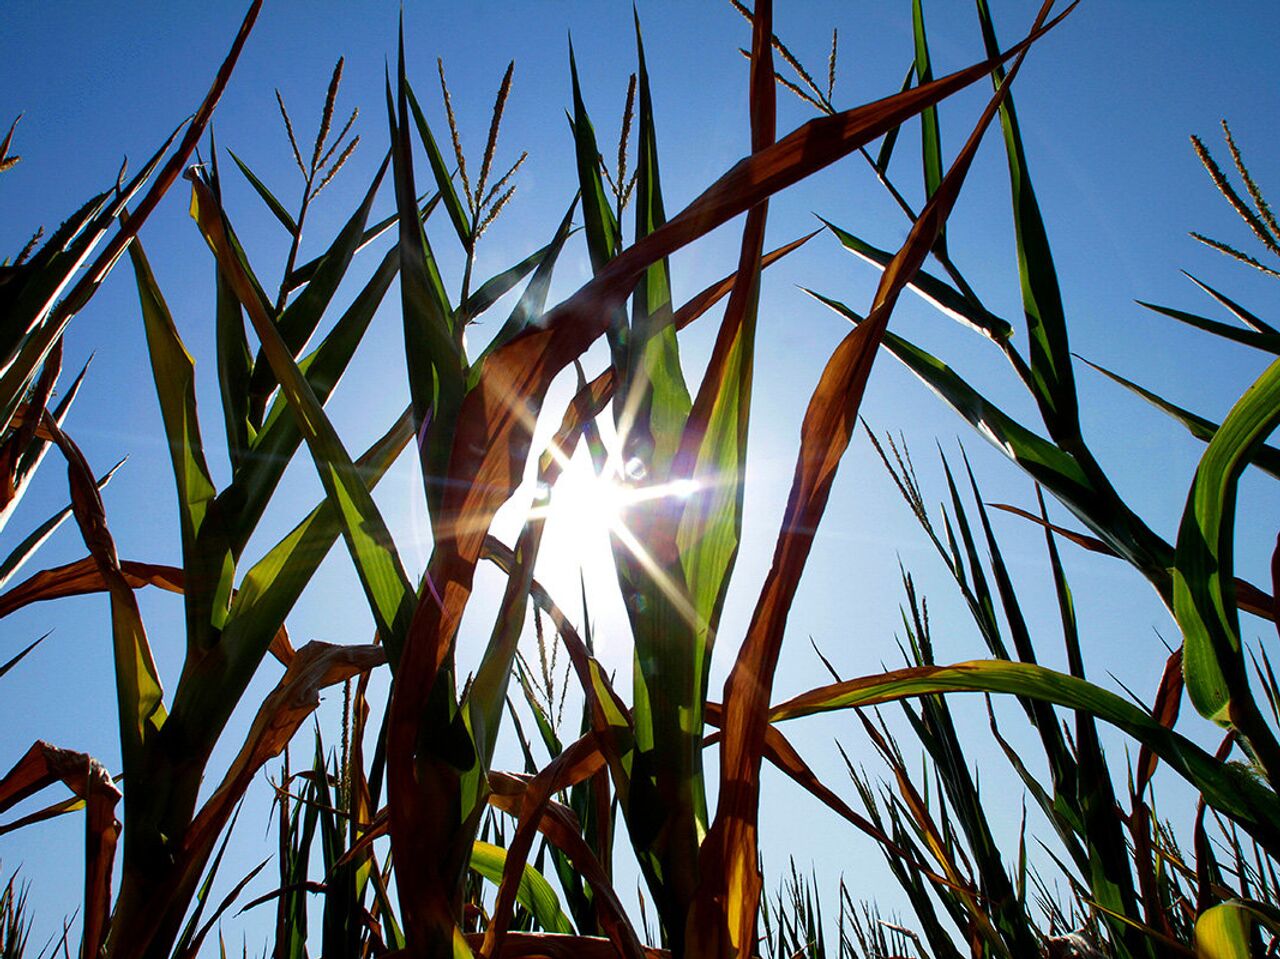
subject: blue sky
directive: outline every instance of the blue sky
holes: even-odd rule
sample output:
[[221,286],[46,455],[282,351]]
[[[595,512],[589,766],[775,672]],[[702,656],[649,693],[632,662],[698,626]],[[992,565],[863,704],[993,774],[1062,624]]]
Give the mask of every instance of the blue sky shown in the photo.
[[[1199,167],[1186,138],[1197,132],[1217,149],[1219,119],[1226,115],[1263,189],[1280,181],[1272,124],[1280,104],[1273,66],[1280,11],[1269,4],[1177,0],[1089,1],[1032,52],[1014,90],[1032,169],[1063,286],[1074,350],[1215,419],[1262,369],[1264,358],[1180,328],[1132,303],[1136,297],[1208,313],[1210,304],[1177,270],[1187,268],[1266,317],[1276,286],[1187,238],[1192,228],[1244,245],[1249,239]],[[54,228],[85,197],[113,181],[123,153],[139,164],[200,99],[239,21],[238,5],[185,2],[40,4],[13,0],[0,33],[0,124],[23,110],[14,146],[25,160],[0,179],[0,251],[17,251],[38,224]],[[435,80],[435,56],[443,56],[469,157],[482,149],[495,89],[509,59],[517,63],[497,166],[529,150],[515,199],[480,247],[478,274],[494,273],[548,240],[574,191],[566,41],[571,32],[597,132],[608,156],[634,60],[630,3],[537,0],[530,3],[404,4],[410,76],[437,131],[445,128]],[[898,560],[916,573],[930,599],[940,660],[970,659],[983,651],[937,561],[865,441],[858,437],[846,458],[791,619],[776,688],[780,698],[823,681],[810,636],[847,676],[898,663]],[[300,187],[271,93],[278,86],[302,132],[313,129],[334,60],[347,57],[339,114],[358,104],[361,147],[309,217],[310,256],[349,214],[386,146],[382,72],[395,47],[396,3],[269,2],[214,121],[219,142],[242,156],[290,206]],[[846,329],[796,288],[807,285],[865,310],[877,276],[824,235],[767,275],[762,301],[744,542],[713,671],[717,692],[767,567],[795,456],[799,420],[822,365]],[[119,269],[68,333],[65,381],[92,351],[97,357],[68,427],[97,469],[131,456],[105,496],[110,521],[123,557],[177,563],[178,543],[172,484],[130,270]],[[676,212],[747,150],[745,23],[726,3],[641,3],[668,213]],[[0,661],[52,626],[50,641],[3,681],[0,766],[8,766],[36,737],[89,752],[118,767],[105,599],[94,597],[22,612],[0,626]],[[1122,492],[1156,531],[1172,538],[1200,448],[1175,426],[1082,366],[1077,371],[1087,438]],[[1165,654],[1155,630],[1172,641],[1177,631],[1144,581],[1115,562],[1065,551],[1076,596],[1091,677],[1151,694]],[[779,3],[775,28],[804,63],[823,69],[832,25],[841,30],[836,105],[849,106],[896,91],[910,57],[910,3]],[[932,445],[964,441],[988,499],[1031,505],[1031,485],[887,355],[877,364],[862,412],[876,429],[905,433],[930,501],[945,494]],[[197,368],[207,438],[221,434],[212,340],[212,265],[177,186],[147,226],[142,239]],[[878,851],[787,784],[767,776],[763,841],[767,867],[779,875],[789,853],[831,883],[844,872],[855,897],[884,895]],[[1016,322],[1020,314],[1002,147],[989,136],[950,226],[952,254],[991,308]],[[772,203],[767,246],[813,230],[817,213],[885,247],[896,247],[909,225],[855,157]],[[406,397],[394,290],[329,408],[351,450],[362,449],[402,407]],[[70,818],[0,838],[4,870],[23,864],[43,937],[76,907],[81,823]],[[943,357],[1009,411],[1034,424],[1034,411],[994,349],[907,295],[892,327]],[[337,548],[288,622],[296,641],[367,642],[371,624],[345,555]],[[1002,518],[997,529],[1033,605],[1040,647],[1060,647],[1041,537],[1024,523]],[[285,234],[227,164],[228,207],[260,275],[278,277]],[[976,61],[982,46],[968,0],[926,2],[936,74]],[[378,494],[408,566],[424,566],[419,484],[405,458]],[[1280,508],[1274,485],[1246,478],[1240,509],[1261,521],[1241,532],[1237,569],[1261,582]],[[828,720],[792,732],[811,764],[849,795],[833,737],[877,773],[874,757],[850,720]],[[740,226],[732,224],[672,259],[678,302],[733,268]],[[582,551],[604,655],[627,669],[621,612],[599,567],[604,534]],[[979,700],[962,704],[988,795],[1008,797],[1004,827],[1016,828],[1018,788],[991,746]],[[145,593],[140,597],[161,672],[171,689],[181,662],[181,604]],[[265,549],[321,496],[303,453],[253,549]],[[51,458],[6,535],[10,544],[66,498],[60,466]],[[989,93],[984,84],[942,109],[944,154],[953,156]],[[485,578],[464,626],[464,661],[483,641],[497,581]],[[1004,42],[1013,41],[1033,18],[1036,3],[991,2]],[[892,173],[918,199],[918,135],[905,131]],[[245,869],[271,851],[258,819],[246,815],[236,846]],[[690,329],[682,344],[687,370],[699,370],[714,335],[715,314]],[[567,295],[590,274],[583,247],[570,244],[552,297]],[[37,559],[44,566],[79,558],[84,548],[69,527]],[[539,573],[575,609],[576,565],[561,562]],[[810,110],[780,90],[779,132],[810,118]],[[269,663],[245,700],[256,705],[277,677]],[[1213,734],[1188,716],[1186,732],[1208,742]],[[230,758],[240,720],[211,767]],[[442,255],[455,294],[459,262]],[[599,349],[588,355],[588,374],[606,362]],[[1177,783],[1160,783],[1170,797],[1187,798]],[[247,920],[251,952],[262,934]],[[447,222],[433,223],[447,249]],[[391,209],[389,189],[374,212]]]

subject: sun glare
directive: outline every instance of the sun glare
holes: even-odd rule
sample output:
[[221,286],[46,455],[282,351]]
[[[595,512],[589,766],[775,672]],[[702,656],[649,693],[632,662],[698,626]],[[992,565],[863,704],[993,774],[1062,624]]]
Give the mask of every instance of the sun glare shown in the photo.
[[635,541],[627,527],[628,513],[638,505],[660,499],[685,500],[699,489],[698,482],[688,479],[657,483],[646,482],[643,470],[626,463],[620,469],[611,461],[598,476],[589,459],[579,456],[568,462],[553,489],[543,491],[535,499],[530,511],[531,516],[543,515],[547,522],[542,554],[543,561],[553,567],[581,565],[606,544],[611,533],[625,545]]

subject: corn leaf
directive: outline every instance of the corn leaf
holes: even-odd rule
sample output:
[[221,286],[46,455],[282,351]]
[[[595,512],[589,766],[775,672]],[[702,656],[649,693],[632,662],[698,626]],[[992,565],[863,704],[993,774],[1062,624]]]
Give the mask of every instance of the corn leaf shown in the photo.
[[326,494],[342,517],[342,530],[379,631],[394,661],[397,656],[412,613],[413,588],[404,572],[389,533],[365,483],[269,316],[262,311],[226,241],[214,197],[200,181],[193,181],[192,212],[219,259],[258,333],[264,352],[273,369],[310,450]]
[[[1179,406],[1111,371],[1087,360],[1082,360],[1091,367],[1142,398],[1183,425],[1195,438],[1207,443],[1211,440],[1219,428],[1219,424]],[[1259,444],[1250,456],[1251,463],[1275,478],[1280,479],[1280,449],[1264,444]]]
[[[302,440],[297,424],[288,411],[288,399],[278,395],[253,441],[253,455],[236,475],[221,497],[237,506],[237,520],[233,543],[238,553],[256,527],[287,466]],[[399,269],[399,254],[393,249],[386,254],[372,276],[315,350],[300,360],[298,365],[319,402],[326,402],[352,358]]]
[[299,231],[297,224],[281,203],[252,171],[234,152],[229,150],[229,153],[241,172],[272,213],[292,237],[296,237]]
[[[639,458],[647,477],[656,480],[666,477],[690,408],[690,399],[680,366],[672,311],[669,266],[663,257],[646,268],[633,296],[626,365],[620,371],[622,385],[615,411],[625,459]],[[635,19],[638,71],[637,167],[635,193],[635,243],[639,242],[666,222],[661,186],[653,106],[638,14]]]
[[[215,261],[216,303],[215,322],[218,378],[229,458],[232,466],[234,486],[235,476],[242,467],[255,435],[254,425],[250,421],[250,405],[249,386],[252,372],[253,356],[248,343],[240,303]],[[209,184],[216,198],[221,202],[221,181],[219,173],[217,148],[215,141],[211,146],[211,161],[209,173]]]
[[451,430],[465,391],[465,359],[459,343],[460,332],[420,221],[415,217],[416,203],[409,124],[408,90],[401,33],[396,104],[393,104],[391,87],[387,88],[388,121],[390,125],[397,206],[399,213],[399,244],[402,308],[408,375],[428,507],[434,523],[440,514],[441,484],[447,468]]
[[1272,332],[1261,332],[1241,328],[1185,311],[1138,300],[1139,305],[1156,312],[1220,337],[1273,354],[1280,354],[1280,333]]
[[574,139],[579,185],[583,203],[584,226],[593,273],[598,274],[607,262],[617,254],[620,244],[620,227],[609,202],[600,169],[600,153],[592,124],[582,97],[572,42],[569,42],[569,58],[574,106],[570,120]]
[[1208,294],[1226,308],[1242,322],[1257,332],[1264,334],[1280,334],[1278,330],[1255,315],[1227,296],[1193,275],[1184,271],[1185,275],[1202,290]]
[[[162,688],[133,590],[122,573],[114,542],[107,527],[104,507],[88,465],[76,444],[54,425],[50,431],[68,463],[68,479],[72,494],[73,512],[85,543],[110,593],[114,659],[123,771],[125,775],[143,781],[144,751],[166,720]],[[142,801],[139,791],[132,790],[133,801],[126,796],[126,809]]]
[[[283,287],[287,293],[291,293],[311,279],[323,258],[322,255],[294,269],[285,279]],[[376,239],[398,223],[399,215],[398,210],[366,229],[355,252],[359,253]],[[425,222],[440,202],[440,193],[423,194],[418,197],[420,221]]]
[[97,955],[105,939],[111,906],[111,880],[115,850],[121,827],[114,814],[121,795],[102,764],[86,754],[59,748],[37,741],[0,782],[0,811],[7,809],[22,799],[57,781],[62,781],[84,804],[86,815],[85,868],[82,940],[85,955]]
[[[1017,252],[1024,310],[1028,328],[1031,378],[1030,384],[1050,435],[1067,448],[1080,441],[1080,427],[1064,306],[1046,230],[1033,187],[1012,97],[1001,106],[1001,119],[1010,176]],[[988,57],[999,50],[986,0],[977,0],[977,8]],[[993,82],[998,86],[1003,80],[1004,70],[998,65],[992,71]]]
[[[50,537],[72,513],[72,508],[69,504],[45,520],[17,545],[0,564],[0,589],[4,588],[32,556]],[[109,470],[97,479],[98,490],[102,490],[126,460],[122,459]]]
[[[941,154],[941,140],[937,109],[932,106],[921,111],[922,160],[926,201],[935,194],[943,179],[943,164]],[[925,29],[922,0],[912,0],[912,24],[915,62],[914,72],[921,86],[934,80]]]
[[[525,864],[516,893],[517,901],[528,910],[544,931],[559,934],[571,934],[574,929],[563,912],[557,895],[545,878],[531,864]],[[473,846],[470,867],[495,884],[501,883],[508,850],[486,842],[476,841]]]
[[[557,238],[511,267],[493,276],[467,297],[459,312],[468,321],[483,314],[498,300],[512,289],[526,276],[535,271],[549,258],[554,259],[562,247],[564,241],[557,242],[559,236],[557,232]],[[572,207],[568,219],[572,222]],[[568,233],[574,232],[570,226]]]
[[[1013,334],[1012,326],[1006,321],[980,308],[951,286],[921,269],[909,286],[911,290],[944,314],[998,343],[1006,342]],[[880,269],[884,269],[892,259],[892,253],[877,248],[823,219],[824,223],[846,249]]]
[[[1184,669],[1189,696],[1201,715],[1220,723],[1245,721],[1253,707],[1242,654],[1232,569],[1236,489],[1239,477],[1253,452],[1280,422],[1280,361],[1273,362],[1234,405],[1200,460],[1179,530],[1173,582],[1174,611],[1185,640]],[[1260,736],[1255,748],[1264,747],[1266,736]],[[1241,731],[1252,737],[1256,732],[1248,727]]]
[[[427,155],[435,181],[437,189],[463,248],[470,249],[472,228],[465,206],[454,186],[452,178],[427,121],[410,86],[406,82],[405,87],[408,101],[419,136]],[[401,123],[405,122],[402,114]]]
[[153,375],[160,404],[177,489],[184,568],[189,574],[188,582],[194,585],[185,592],[188,648],[202,652],[211,647],[224,622],[231,592],[234,564],[223,516],[212,508],[217,492],[207,466],[199,426],[194,377],[194,361],[186,350],[148,262],[140,240],[135,240],[130,249],[145,327]]
[[770,709],[770,721],[778,722],[836,709],[877,705],[919,695],[965,691],[1014,694],[1086,712],[1113,725],[1152,749],[1167,765],[1203,793],[1207,802],[1240,824],[1267,848],[1275,848],[1280,833],[1275,826],[1280,805],[1274,793],[1242,768],[1220,762],[1181,735],[1165,727],[1144,710],[1115,694],[1080,679],[1032,664],[991,660],[966,662],[953,665],[902,669],[833,684],[805,692]]
[[25,647],[15,655],[8,660],[0,664],[0,677],[2,677],[13,668],[51,634],[45,633]]
[[[275,330],[292,357],[296,356],[303,348],[320,323],[327,308],[346,274],[356,250],[360,246],[372,204],[389,164],[389,159],[385,157],[361,203],[327,250],[306,286],[293,302],[286,306],[274,323]],[[254,422],[261,423],[264,408],[276,386],[278,377],[269,361],[265,361],[265,350],[260,346],[250,379],[250,414]]]
[[[725,686],[720,803],[700,855],[701,883],[687,928],[701,949],[718,956],[748,950],[755,939],[756,910],[761,885],[757,862],[757,822],[760,759],[771,689],[788,613],[840,461],[850,439],[870,371],[898,297],[929,254],[956,199],[985,130],[994,117],[1022,60],[1020,55],[1008,77],[993,96],[950,170],[919,216],[901,250],[881,277],[867,321],[857,327],[837,346],[813,394],[802,425],[800,452],[774,559],[737,658]],[[769,37],[767,6],[756,9],[755,26]],[[1044,23],[1051,3],[1044,3],[1032,31]]]
[[[536,269],[512,313],[484,349],[469,371],[468,388],[474,385],[481,374],[485,357],[505,344],[542,316],[549,291],[554,268],[566,240],[572,231],[572,219],[577,203],[576,195],[550,243],[507,273],[521,270],[536,258]],[[502,274],[482,286],[467,302],[482,305],[487,297],[486,291],[495,281],[507,276]],[[467,317],[475,316],[468,308]]]
[[[461,405],[454,434],[434,552],[427,574],[434,589],[419,600],[393,694],[388,727],[388,765],[392,838],[405,855],[429,857],[437,850],[431,836],[433,829],[455,830],[453,822],[440,822],[428,813],[416,784],[421,708],[449,660],[457,626],[470,594],[473,575],[492,516],[520,482],[532,424],[552,379],[608,328],[613,312],[649,266],[778,191],[868,143],[927,106],[987,75],[993,64],[986,62],[855,110],[816,119],[736,165],[678,215],[611,262],[586,286],[486,360],[484,373]],[[438,918],[430,914],[436,898],[422,877],[408,871],[397,879],[410,928],[424,930]],[[1013,57],[1061,18],[1034,29],[1027,39],[1006,53]]]
[[[90,298],[187,163],[207,125],[261,9],[262,0],[253,0],[206,96],[188,123],[183,138],[162,168],[159,162],[181,129],[181,125],[127,185],[116,191],[114,202],[99,214],[101,218],[85,232],[79,251],[60,267],[60,275],[36,302],[29,303],[15,316],[21,316],[18,329],[23,330],[20,350],[0,376],[0,428],[6,428],[25,389],[72,318]],[[156,178],[128,222],[123,224],[75,286],[59,301],[60,296],[88,258],[95,245],[105,235],[109,222],[119,216],[159,167]]]
[[[228,665],[235,678],[233,688],[243,688],[265,652],[266,645],[277,632],[305,586],[342,532],[342,518],[336,505],[326,498],[246,573],[232,603],[222,641],[226,648]],[[411,414],[406,410],[391,428],[358,459],[355,465],[370,490],[380,481],[412,438]]]

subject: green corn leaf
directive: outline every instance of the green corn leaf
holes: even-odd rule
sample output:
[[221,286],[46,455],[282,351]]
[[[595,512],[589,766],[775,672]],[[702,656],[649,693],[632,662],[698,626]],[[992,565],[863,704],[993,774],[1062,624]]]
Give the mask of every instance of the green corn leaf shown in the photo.
[[[634,293],[627,359],[615,409],[626,461],[638,456],[651,482],[666,478],[692,403],[681,371],[672,310],[669,267],[664,257],[647,268]],[[637,167],[635,193],[635,242],[639,242],[666,222],[661,186],[653,107],[638,14],[634,15],[638,63]]]
[[[569,43],[569,61],[573,99],[573,112],[569,119],[574,142],[579,189],[582,200],[585,237],[593,274],[598,274],[619,251],[622,244],[621,229],[601,173],[601,156],[594,129],[582,96],[572,39]],[[619,308],[613,314],[606,333],[613,367],[620,371],[627,369],[629,332],[625,312]]]
[[1032,664],[992,660],[964,662],[949,666],[902,669],[816,688],[771,708],[770,720],[779,722],[836,709],[871,706],[920,695],[963,691],[1014,694],[1086,712],[1111,724],[1149,747],[1175,771],[1203,793],[1208,803],[1237,822],[1268,849],[1274,849],[1280,841],[1280,804],[1274,792],[1237,765],[1221,762],[1184,737],[1163,726],[1142,709],[1119,696],[1086,681]]
[[[562,246],[562,242],[558,245],[553,241],[526,257],[518,263],[485,281],[476,291],[469,295],[459,312],[468,321],[483,314],[498,300],[512,290],[521,280],[539,267],[549,258],[554,260]],[[572,234],[573,228],[569,227],[568,233]],[[569,217],[571,223],[572,208]]]
[[154,379],[159,400],[177,489],[184,567],[188,573],[185,592],[188,644],[191,649],[204,651],[214,643],[224,621],[231,593],[234,568],[223,517],[213,508],[217,492],[207,466],[199,426],[195,389],[193,360],[185,348],[147,260],[140,239],[135,239],[129,250],[138,289]]
[[426,152],[436,184],[437,189],[463,248],[470,249],[472,242],[472,227],[464,204],[456,191],[452,178],[423,112],[411,87],[406,82],[405,86],[408,100],[420,139]]
[[1139,305],[1220,337],[1270,353],[1280,355],[1280,334],[1244,329],[1184,311],[1139,300]]
[[[252,454],[223,495],[227,500],[238,504],[234,545],[238,552],[255,529],[284,471],[303,438],[283,396],[276,398],[254,440]],[[399,253],[393,248],[385,256],[373,275],[318,346],[297,364],[320,403],[326,402],[349,363],[399,269]]]
[[[1064,445],[1080,442],[1080,426],[1064,306],[1046,230],[1032,183],[1017,119],[1014,101],[1010,95],[1002,104],[1000,113],[1010,177],[1018,262],[1025,316],[1028,323],[1031,382],[1035,396],[1050,435]],[[999,49],[986,0],[977,0],[978,15],[988,55]],[[1004,68],[998,65],[992,72],[993,83],[998,87],[1004,77]]]
[[429,512],[433,518],[439,517],[443,492],[439,480],[445,475],[452,441],[452,428],[465,391],[465,359],[460,346],[460,330],[454,327],[455,318],[420,221],[414,216],[417,208],[413,174],[411,141],[408,130],[408,89],[401,36],[397,100],[393,102],[389,81],[387,88],[388,121],[390,125],[397,207],[399,211],[399,249],[404,337],[415,430],[422,434],[420,453]]
[[298,226],[292,217],[281,203],[243,161],[233,151],[227,150],[234,162],[271,212],[284,227],[291,236],[296,237],[298,233]]
[[[468,389],[477,382],[482,372],[484,359],[491,353],[507,343],[543,314],[554,268],[567,238],[572,231],[572,219],[577,203],[576,195],[550,243],[507,273],[520,269],[536,257],[537,261],[534,274],[513,311],[506,321],[473,364],[468,376]],[[490,280],[468,300],[469,304],[481,296],[494,280]]]
[[[234,682],[242,687],[249,680],[287,614],[342,531],[342,519],[335,505],[326,499],[317,506],[286,536],[267,552],[246,574],[234,597],[222,638],[230,668],[235,674]],[[380,481],[413,437],[411,420],[407,410],[387,432],[357,460],[356,465],[370,491]]]
[[[318,257],[294,269],[285,280],[284,287],[286,293],[291,293],[299,287],[309,281],[324,258]],[[360,242],[356,249],[357,254],[397,223],[400,214],[396,211],[365,230]],[[420,221],[425,222],[440,202],[440,194],[436,193],[429,196],[425,194],[418,196]]]
[[620,229],[609,200],[600,169],[600,153],[592,124],[582,97],[572,42],[569,43],[569,57],[574,106],[571,119],[588,250],[594,274],[598,273],[608,261],[617,254],[620,242]]
[[399,658],[400,646],[414,610],[414,591],[403,569],[389,533],[365,483],[274,324],[253,297],[246,278],[230,250],[217,213],[214,198],[203,183],[193,182],[192,210],[245,307],[310,451],[326,493],[341,517],[343,533],[379,631],[394,663]]
[[[255,433],[249,414],[250,403],[249,390],[253,360],[245,330],[243,317],[239,302],[222,273],[215,263],[216,289],[215,322],[218,378],[229,457],[234,475],[241,467]],[[211,144],[211,162],[208,181],[216,199],[221,202],[221,182],[218,166],[218,154],[216,141]]]
[[[941,155],[941,139],[937,108],[931,105],[921,112],[922,156],[926,199],[933,197],[943,178],[943,167]],[[914,71],[920,85],[926,84],[934,79],[930,59],[921,0],[912,0],[912,20],[915,63]]]
[[13,668],[52,633],[45,633],[8,660],[0,664],[0,677],[2,677]]
[[[955,819],[963,831],[972,857],[980,888],[990,899],[990,920],[1014,955],[1035,954],[1036,938],[1025,909],[1015,897],[1012,883],[984,811],[978,787],[964,754],[948,705],[941,697],[923,697],[919,715],[904,703],[903,707],[917,737],[933,759],[935,768]],[[903,618],[913,657],[918,665],[933,666],[933,648],[928,626],[910,578],[905,576],[910,614],[904,609]]]
[[[195,895],[195,906],[173,948],[173,956],[177,959],[192,959],[202,943],[210,925],[200,925],[204,911],[208,904],[213,884],[221,865],[242,806],[237,806],[215,854]],[[233,891],[237,894],[270,860],[263,860]],[[234,900],[234,896],[226,899],[215,913],[214,920],[222,915]]]
[[[1073,457],[1012,419],[979,394],[942,361],[893,333],[887,332],[882,345],[896,357],[996,447],[1049,490],[1101,539],[1145,574],[1162,591],[1168,586],[1167,565],[1171,550],[1114,496],[1100,495]],[[815,294],[820,301],[855,323],[862,321],[857,313],[834,299]]]
[[237,234],[221,206],[220,179],[216,174],[216,163],[213,163],[209,175],[199,170],[193,171],[192,176],[199,177],[218,201],[223,231],[227,237],[229,247],[237,259],[240,272],[247,277],[248,283],[263,311],[270,315],[275,316],[274,307],[252,267]]
[[[881,176],[886,175],[901,127],[899,126],[893,128],[885,134],[875,158],[874,163],[875,168]],[[899,92],[904,93],[910,89],[915,73],[914,59],[907,71]]]
[[[1137,916],[1138,908],[1124,830],[1106,761],[1093,717],[1086,712],[1076,712],[1075,756],[1078,768],[1076,805],[1089,860],[1088,877],[1091,897],[1101,906],[1117,957],[1151,956],[1149,941],[1115,916]],[[1084,680],[1084,671],[1073,597],[1063,569],[1052,530],[1046,526],[1045,535],[1071,675]],[[1048,522],[1043,497],[1037,488],[1041,515]]]
[[[530,864],[526,864],[516,895],[518,902],[528,910],[544,931],[560,934],[572,934],[574,929],[563,912],[557,895],[545,878]],[[475,841],[470,860],[470,867],[494,884],[500,884],[506,861],[506,850],[487,842]]]
[[1178,533],[1173,580],[1174,611],[1185,640],[1184,672],[1189,695],[1200,714],[1219,723],[1237,722],[1252,703],[1241,648],[1233,575],[1233,534],[1237,482],[1251,455],[1280,422],[1280,360],[1273,362],[1239,399],[1213,437],[1198,466]]
[[[1112,371],[1084,359],[1086,364],[1142,398],[1179,422],[1197,439],[1207,443],[1212,440],[1220,426],[1208,419],[1178,406]],[[1260,443],[1252,453],[1250,459],[1251,463],[1275,478],[1280,479],[1280,449]]]
[[[992,572],[1015,652],[1021,661],[1034,664],[1037,660],[1029,629],[999,545],[995,537],[986,506],[966,455],[964,461],[971,491],[976,504],[986,543]],[[1053,779],[1055,791],[1064,795],[1075,795],[1076,761],[1067,746],[1056,716],[1050,707],[1039,701],[1024,702],[1028,714],[1040,737]],[[1067,843],[1073,853],[1078,846]]]
[[[1073,500],[1085,500],[1091,492],[1088,480],[1071,457],[1013,420],[978,394],[943,362],[891,332],[886,332],[884,346],[999,449],[1029,472],[1036,480],[1056,491],[1069,490]],[[863,318],[840,302],[816,293],[810,294],[856,324]]]
[[556,733],[550,717],[534,690],[527,671],[521,662],[517,661],[515,671],[525,702],[533,716],[545,749],[552,760],[563,752],[563,745]]
[[[1013,337],[1013,328],[1008,322],[980,308],[947,283],[921,269],[909,285],[911,290],[949,317],[998,343],[1002,343]],[[823,223],[840,241],[843,246],[867,262],[883,270],[892,259],[892,254],[876,247],[823,219]]]
[[[292,357],[298,354],[319,325],[361,242],[373,202],[389,164],[389,159],[385,157],[360,205],[331,244],[307,285],[294,301],[285,308],[274,324],[279,336]],[[254,423],[260,424],[266,404],[276,385],[277,377],[270,362],[264,362],[265,351],[260,347],[252,372],[250,382],[250,415]]]
[[1280,331],[1264,321],[1227,296],[1208,284],[1189,273],[1183,271],[1186,276],[1201,289],[1226,308],[1242,322],[1259,333],[1269,335],[1280,335]]

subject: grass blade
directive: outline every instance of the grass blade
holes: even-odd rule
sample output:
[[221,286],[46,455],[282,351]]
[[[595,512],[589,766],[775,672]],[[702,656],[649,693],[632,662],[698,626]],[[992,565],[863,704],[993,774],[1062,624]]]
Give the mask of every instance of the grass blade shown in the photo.
[[206,464],[196,402],[194,362],[184,346],[138,239],[129,248],[146,331],[152,371],[161,409],[177,489],[184,569],[189,573],[188,582],[196,585],[185,592],[188,643],[191,650],[204,652],[212,646],[225,619],[234,573],[234,562],[228,542],[223,517],[211,508],[217,493]]
[[427,121],[410,86],[406,83],[407,98],[420,139],[424,147],[436,183],[437,189],[463,248],[470,249],[472,229],[465,206],[454,187],[452,178]]
[[[1013,328],[1008,322],[978,307],[952,286],[921,269],[908,287],[944,314],[998,343],[1003,343],[1013,336]],[[892,259],[892,254],[877,248],[823,219],[824,224],[839,240],[844,247],[871,264],[883,270]]]
[[[1046,230],[1033,187],[1012,98],[1007,98],[1001,108],[1001,123],[1004,134],[1012,195],[1017,252],[1024,308],[1029,334],[1031,385],[1050,435],[1069,450],[1081,441],[1079,417],[1064,306]],[[989,56],[999,50],[986,0],[976,0],[985,45]],[[1003,80],[1004,70],[998,65],[992,71],[993,82],[998,86]]]
[[236,165],[272,213],[291,236],[296,237],[298,233],[298,226],[292,217],[281,203],[242,160],[232,151],[228,151]]
[[[800,454],[771,569],[757,603],[748,631],[725,687],[724,743],[721,758],[721,802],[700,856],[702,882],[689,924],[703,939],[697,947],[719,955],[748,949],[755,936],[756,907],[760,893],[756,838],[760,760],[771,688],[788,611],[841,459],[856,423],[856,414],[875,357],[897,298],[929,254],[957,197],[976,149],[1008,88],[1006,83],[993,97],[945,179],[918,218],[901,250],[882,276],[867,322],[856,327],[836,348],[814,392],[802,425]],[[756,30],[764,22],[765,38],[769,37],[768,10],[756,9]],[[1037,28],[1048,13],[1047,3],[1036,19]],[[737,905],[729,913],[723,904],[731,901]]]
[[833,709],[872,706],[924,694],[958,692],[981,692],[1014,694],[1086,712],[1113,725],[1151,748],[1168,766],[1202,792],[1211,805],[1236,821],[1267,848],[1275,848],[1280,837],[1276,828],[1278,805],[1275,794],[1244,770],[1219,761],[1124,698],[1078,678],[1028,663],[988,660],[943,666],[907,668],[850,680],[811,690],[771,708],[770,722],[779,722]]
[[397,659],[413,607],[414,591],[402,567],[387,528],[363,480],[277,330],[252,293],[246,277],[228,245],[214,198],[203,183],[193,181],[192,210],[256,328],[267,360],[271,364],[307,444],[328,497],[342,517],[344,535],[376,623],[393,661]]
[[1234,725],[1247,738],[1272,782],[1280,782],[1280,746],[1257,712],[1249,687],[1241,643],[1232,570],[1236,486],[1253,450],[1280,424],[1280,360],[1272,363],[1235,404],[1209,444],[1199,463],[1179,530],[1174,571],[1173,608],[1185,640],[1184,671],[1189,695],[1200,714],[1219,723]]
[[[1083,360],[1086,364],[1142,398],[1183,425],[1195,438],[1204,442],[1210,442],[1220,426],[1206,418],[1180,407],[1123,377],[1087,360]],[[1251,452],[1250,462],[1257,467],[1275,478],[1280,479],[1280,449],[1262,443]]]

